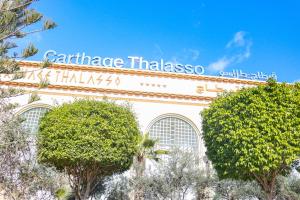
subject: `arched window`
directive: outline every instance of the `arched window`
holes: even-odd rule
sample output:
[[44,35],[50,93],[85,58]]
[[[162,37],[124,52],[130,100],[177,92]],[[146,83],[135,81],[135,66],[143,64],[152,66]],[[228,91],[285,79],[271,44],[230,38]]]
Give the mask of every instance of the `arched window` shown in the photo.
[[25,121],[23,123],[24,128],[30,133],[28,134],[36,134],[38,129],[38,125],[41,118],[45,113],[45,112],[49,110],[49,108],[41,107],[34,107],[36,108],[32,108],[22,113],[21,116]]
[[149,130],[149,134],[151,138],[158,139],[158,144],[159,148],[166,149],[174,148],[175,147],[182,149],[188,150],[192,150],[195,152],[199,151],[198,150],[198,139],[197,134],[195,130],[191,125],[191,124],[184,120],[175,116],[168,116],[159,119],[153,123]]

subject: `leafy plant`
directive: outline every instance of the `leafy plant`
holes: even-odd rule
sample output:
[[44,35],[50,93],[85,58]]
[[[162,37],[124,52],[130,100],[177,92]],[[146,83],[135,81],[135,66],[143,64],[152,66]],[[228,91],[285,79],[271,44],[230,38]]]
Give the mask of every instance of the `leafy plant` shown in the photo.
[[280,175],[285,175],[290,172],[292,163],[297,159],[300,154],[300,83],[295,84],[277,83],[273,80],[269,80],[267,84],[252,88],[246,88],[236,92],[225,93],[212,102],[209,108],[202,111],[203,123],[203,136],[207,150],[207,154],[218,174],[220,179],[256,180],[267,195],[267,199],[271,200],[275,198],[276,178]]
[[89,100],[78,100],[73,103],[66,103],[51,110],[42,118],[40,123],[38,147],[39,161],[42,163],[54,166],[59,170],[65,170],[69,177],[69,181],[74,192],[76,199],[87,199],[100,182],[107,176],[127,170],[131,165],[136,152],[140,133],[138,127],[135,117],[129,108],[118,105],[112,102]]
[[32,26],[39,23],[44,18],[42,14],[38,12],[34,9],[30,7],[36,0],[2,0],[0,3],[0,73],[12,74],[20,70],[18,63],[15,59],[22,60],[28,58],[34,55],[38,52],[38,49],[31,43],[25,48],[17,52],[16,49],[18,48],[17,41],[18,40],[32,34],[51,29],[55,28],[56,24],[51,20],[45,20],[41,26],[41,28],[35,28],[39,26]]
[[18,199],[22,200],[25,199],[40,199],[44,200],[53,198],[55,190],[61,187],[64,183],[62,176],[53,169],[38,164],[36,159],[35,144],[35,137],[27,133],[22,125],[22,119],[15,115],[13,110],[17,105],[10,104],[5,101],[6,100],[0,99],[0,167],[0,186],[1,190],[0,194],[0,198],[9,200]]
[[35,92],[34,92],[32,93],[31,93],[29,97],[28,104],[33,102],[38,101],[40,100],[40,96]]

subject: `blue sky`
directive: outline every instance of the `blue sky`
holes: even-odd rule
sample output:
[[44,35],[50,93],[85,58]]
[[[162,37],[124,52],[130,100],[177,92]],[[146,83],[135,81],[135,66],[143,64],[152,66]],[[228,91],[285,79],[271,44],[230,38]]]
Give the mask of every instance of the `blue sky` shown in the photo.
[[56,29],[31,36],[30,40],[34,42],[39,49],[39,53],[32,60],[41,60],[45,51],[49,49],[53,49],[60,53],[73,54],[81,52],[94,56],[126,57],[130,55],[142,56],[150,60],[164,59],[185,64],[202,65],[206,67],[206,75],[219,75],[219,70],[230,71],[237,68],[250,73],[260,71],[267,73],[276,72],[280,81],[293,82],[300,79],[300,0],[288,0],[284,1],[276,0],[251,0],[246,1],[230,0],[209,0],[203,1],[199,0],[171,1],[154,0],[150,1],[126,0],[122,1],[112,0],[42,0],[34,4],[35,8],[49,18],[55,21],[58,25]]

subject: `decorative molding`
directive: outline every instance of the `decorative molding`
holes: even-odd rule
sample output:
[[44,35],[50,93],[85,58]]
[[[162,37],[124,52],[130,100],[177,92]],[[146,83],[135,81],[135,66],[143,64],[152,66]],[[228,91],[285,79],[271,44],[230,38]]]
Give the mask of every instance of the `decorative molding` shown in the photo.
[[202,140],[201,139],[201,135],[202,135],[200,131],[197,127],[195,123],[192,120],[185,116],[181,114],[173,113],[166,113],[157,116],[149,122],[147,127],[146,128],[146,132],[149,132],[152,126],[158,121],[165,118],[170,117],[174,117],[182,120],[188,123],[195,131],[197,135],[198,141]]
[[[153,97],[169,99],[182,99],[187,100],[206,101],[211,101],[215,98],[213,97],[208,97],[192,95],[184,95],[169,93],[150,92],[138,91],[132,91],[113,89],[97,88],[87,87],[77,86],[55,85],[51,84],[46,87],[42,89],[51,89],[68,91],[89,92],[107,94],[123,95],[134,96]],[[37,83],[14,82],[6,81],[0,81],[0,85],[12,86],[17,87],[38,88],[41,86]]]
[[21,107],[16,113],[18,115],[20,115],[25,112],[33,108],[44,108],[51,109],[52,107],[53,106],[44,103],[38,102],[32,102],[34,103],[27,104]]
[[[213,76],[194,75],[190,74],[185,74],[165,72],[151,71],[142,70],[134,69],[118,68],[95,66],[82,65],[64,64],[53,63],[47,68],[52,69],[60,69],[64,70],[83,71],[102,72],[122,74],[137,76],[135,75],[141,76],[171,78],[175,79],[196,80],[201,80],[217,82],[230,83],[244,84],[253,85],[262,85],[267,83],[260,81],[246,80],[240,79],[228,78]],[[21,61],[23,62],[19,62],[21,67],[41,67],[42,62],[30,61]]]
[[204,103],[188,102],[170,101],[162,100],[148,99],[132,98],[116,97],[106,96],[102,95],[102,96],[97,95],[83,94],[77,94],[63,93],[48,91],[34,91],[38,94],[50,95],[63,96],[73,97],[92,98],[101,98],[99,99],[107,98],[113,100],[131,101],[136,102],[154,103],[165,104],[184,105],[202,107],[208,107],[209,105],[209,103]]

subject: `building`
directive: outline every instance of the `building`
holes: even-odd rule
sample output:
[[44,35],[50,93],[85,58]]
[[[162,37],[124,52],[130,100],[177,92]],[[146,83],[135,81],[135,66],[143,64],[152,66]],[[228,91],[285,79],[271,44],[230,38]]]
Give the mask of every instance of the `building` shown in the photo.
[[[26,118],[25,125],[32,133],[36,132],[40,116],[53,106],[66,102],[72,101],[76,98],[90,98],[101,99],[106,98],[120,102],[130,102],[137,117],[142,132],[149,132],[150,136],[154,138],[158,138],[160,147],[165,148],[177,146],[194,150],[203,159],[205,155],[205,149],[204,144],[201,138],[201,118],[199,113],[205,108],[207,108],[212,100],[220,93],[224,91],[237,90],[243,87],[252,87],[257,85],[264,84],[264,82],[250,80],[188,74],[132,69],[93,66],[87,65],[57,64],[53,64],[47,68],[41,70],[39,62],[21,62],[20,64],[24,72],[24,78],[13,81],[8,81],[12,78],[8,75],[1,75],[0,82],[1,86],[9,86],[21,88],[25,90],[27,94],[13,98],[12,101],[17,102],[20,106],[16,112]],[[30,103],[29,98],[31,92],[35,92],[41,97],[40,100]],[[44,88],[39,88],[41,82],[49,85]]]

